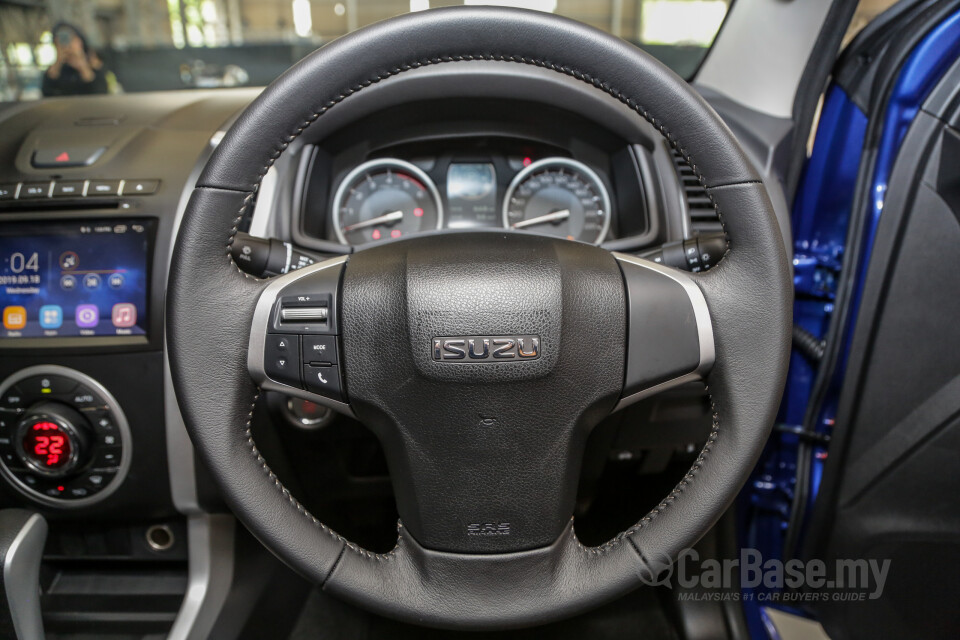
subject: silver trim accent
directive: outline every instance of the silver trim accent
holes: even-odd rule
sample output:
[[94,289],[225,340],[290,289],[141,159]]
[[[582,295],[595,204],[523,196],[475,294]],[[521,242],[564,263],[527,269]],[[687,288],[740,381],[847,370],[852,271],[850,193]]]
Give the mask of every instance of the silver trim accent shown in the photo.
[[196,514],[189,516],[187,524],[188,550],[188,581],[187,590],[176,619],[168,635],[168,640],[205,640],[210,634],[229,594],[234,572],[234,543],[235,521],[231,515]]
[[10,614],[16,638],[20,640],[42,640],[44,635],[39,597],[39,570],[48,530],[47,521],[39,514],[35,513],[29,517],[12,542],[4,557],[3,578]]
[[[177,400],[170,367],[165,322],[164,324],[163,363],[164,417],[168,476],[172,502],[177,511],[188,516],[187,540],[189,577],[187,590],[168,637],[172,640],[202,639],[208,636],[228,594],[233,574],[233,518],[229,516],[211,516],[202,512],[196,486],[195,451],[187,432]],[[225,134],[226,130],[218,130],[212,136],[195,164],[182,188],[171,232],[171,243],[165,266],[168,279],[177,237],[190,198],[208,159]]]
[[597,173],[581,162],[567,158],[559,157],[547,157],[532,163],[520,171],[513,179],[506,190],[501,209],[503,227],[509,229],[510,225],[508,216],[509,202],[516,188],[532,174],[537,171],[549,166],[560,166],[575,170],[585,175],[594,182],[599,191],[602,201],[603,208],[606,213],[603,226],[597,238],[592,244],[598,245],[603,242],[609,230],[612,214],[612,207],[610,197],[605,185]]
[[0,396],[10,387],[27,377],[44,374],[65,376],[92,388],[106,400],[108,408],[114,416],[121,435],[122,447],[121,461],[116,475],[105,488],[96,494],[85,498],[71,499],[53,498],[40,493],[24,485],[1,461],[0,472],[18,492],[36,502],[49,506],[67,509],[86,507],[100,502],[112,495],[122,484],[131,466],[133,442],[128,422],[117,400],[102,384],[88,375],[74,369],[58,365],[37,365],[20,370],[6,378],[0,386]]
[[716,355],[713,329],[708,305],[701,289],[690,276],[678,270],[627,254],[611,252],[615,259],[648,269],[669,278],[682,286],[689,297],[697,324],[700,353],[698,366],[692,371],[622,398],[615,407],[614,411],[620,410],[645,398],[689,382],[705,379],[715,362]]
[[295,281],[322,270],[334,267],[339,267],[347,262],[349,256],[343,255],[321,262],[272,279],[260,296],[254,314],[248,348],[248,369],[252,378],[262,389],[282,392],[288,395],[299,397],[330,408],[351,417],[355,417],[349,404],[341,402],[275,381],[269,378],[265,372],[264,363],[264,348],[272,312],[278,296],[282,290]]
[[292,245],[288,242],[283,242],[284,246],[286,250],[285,265],[282,271],[282,275],[288,273],[290,269],[292,256]]
[[[178,512],[186,515],[201,512],[196,486],[195,453],[181,414],[174,387],[170,368],[166,330],[166,323],[164,323],[164,339],[163,343],[164,359],[163,365],[164,387],[164,417],[166,440],[168,474],[172,501]],[[171,232],[171,242],[165,265],[167,279],[165,286],[169,280],[170,269],[180,227],[187,207],[203,169],[212,153],[225,134],[226,130],[219,130],[213,134],[197,160],[182,188]]]
[[[164,524],[159,525],[153,525],[148,528],[145,533],[146,542],[152,550],[160,552],[168,550],[175,544],[175,537],[170,527]],[[153,536],[158,532],[166,536],[166,541],[158,541]]]
[[426,186],[436,206],[438,216],[436,229],[443,229],[444,217],[443,204],[438,190],[433,180],[422,170],[409,162],[394,158],[379,158],[362,163],[350,171],[341,181],[338,187],[333,201],[332,220],[335,233],[339,242],[344,245],[351,246],[342,231],[340,219],[340,210],[343,198],[348,187],[359,175],[381,167],[398,167],[413,174],[417,178]]
[[286,308],[281,311],[281,321],[287,321],[318,322],[327,322],[329,309],[326,307],[295,307],[293,308]]
[[279,177],[277,167],[273,164],[264,176],[257,190],[257,198],[251,219],[249,231],[250,235],[261,237],[268,237],[268,226],[273,217],[277,188]]

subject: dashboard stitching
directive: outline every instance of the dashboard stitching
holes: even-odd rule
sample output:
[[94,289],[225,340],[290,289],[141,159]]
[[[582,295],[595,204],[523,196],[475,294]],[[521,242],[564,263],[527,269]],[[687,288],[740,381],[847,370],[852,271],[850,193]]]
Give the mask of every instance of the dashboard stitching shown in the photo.
[[[227,255],[232,265],[246,277],[254,280],[258,279],[242,271],[233,259],[230,251],[240,220],[266,174],[280,156],[309,126],[330,109],[361,90],[406,71],[442,63],[482,60],[521,63],[555,71],[592,85],[613,97],[636,112],[653,126],[681,156],[693,172],[713,205],[727,241],[727,248],[721,260],[730,252],[729,238],[726,223],[718,203],[712,195],[705,179],[690,155],[665,125],[637,102],[601,80],[573,68],[542,60],[520,56],[488,54],[467,54],[432,58],[402,65],[377,75],[343,91],[312,114],[275,149],[259,174],[253,189],[244,200],[227,242]],[[702,467],[719,431],[719,418],[708,390],[713,416],[713,428],[703,448],[692,466],[668,496],[633,526],[602,545],[593,548],[584,546],[573,533],[573,540],[581,550],[593,554],[602,554],[618,546],[625,539],[640,530],[662,513],[680,496]],[[398,535],[396,547],[386,554],[374,554],[350,542],[319,521],[286,489],[269,467],[257,448],[250,428],[253,412],[252,407],[246,431],[251,449],[267,475],[295,508],[316,525],[357,554],[380,561],[391,558],[400,548],[402,537]],[[254,401],[260,396],[258,388]]]

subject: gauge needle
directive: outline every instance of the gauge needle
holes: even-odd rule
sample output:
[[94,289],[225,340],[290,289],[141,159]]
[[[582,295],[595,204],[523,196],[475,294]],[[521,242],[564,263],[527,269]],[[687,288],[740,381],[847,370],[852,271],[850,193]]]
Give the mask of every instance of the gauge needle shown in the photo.
[[368,227],[402,220],[404,215],[402,211],[398,210],[370,219],[353,224],[345,226],[342,231],[348,232]]
[[518,222],[511,225],[511,228],[518,229],[549,222],[557,222],[569,218],[570,214],[570,210],[562,210]]

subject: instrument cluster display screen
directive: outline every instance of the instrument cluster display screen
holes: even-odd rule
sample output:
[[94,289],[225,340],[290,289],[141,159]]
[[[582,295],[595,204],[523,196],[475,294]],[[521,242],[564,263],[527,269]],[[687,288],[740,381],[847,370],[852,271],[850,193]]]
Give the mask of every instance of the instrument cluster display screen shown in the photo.
[[43,223],[0,223],[0,307],[4,316],[0,339],[102,336],[147,336],[148,265],[154,222],[149,220],[116,220]]
[[500,215],[497,198],[497,187],[495,167],[489,163],[451,163],[448,170],[446,185],[449,221],[446,227],[451,228],[495,227],[500,225]]

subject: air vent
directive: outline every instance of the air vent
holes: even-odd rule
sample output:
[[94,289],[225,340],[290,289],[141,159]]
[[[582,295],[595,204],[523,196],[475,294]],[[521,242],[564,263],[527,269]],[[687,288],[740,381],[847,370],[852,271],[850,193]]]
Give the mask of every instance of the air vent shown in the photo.
[[719,232],[723,230],[712,202],[708,196],[705,189],[689,165],[683,158],[677,150],[671,147],[671,152],[676,170],[682,186],[691,221],[691,229],[694,235],[701,234]]

